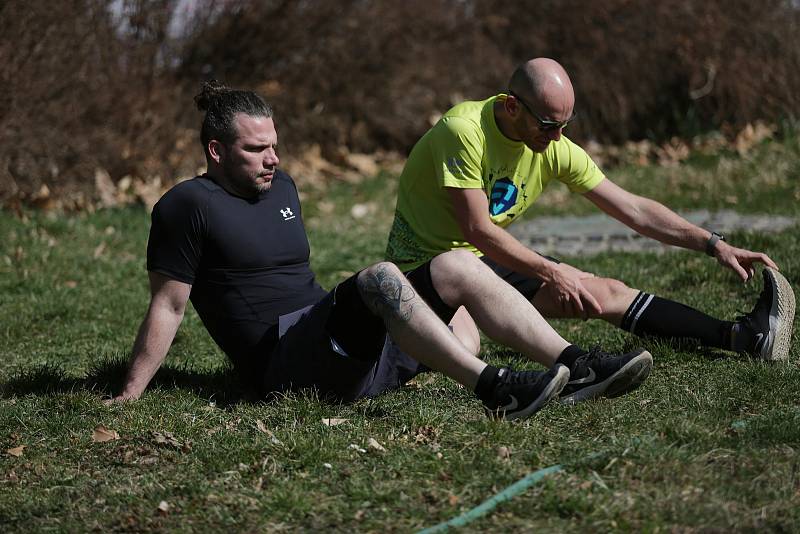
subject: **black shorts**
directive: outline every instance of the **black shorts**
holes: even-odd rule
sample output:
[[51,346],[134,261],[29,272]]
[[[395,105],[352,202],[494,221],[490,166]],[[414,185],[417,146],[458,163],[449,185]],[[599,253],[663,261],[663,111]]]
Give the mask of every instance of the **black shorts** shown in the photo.
[[[530,301],[543,284],[542,280],[525,276],[498,264],[486,256],[479,258],[500,277],[512,286]],[[555,263],[561,263],[557,259],[547,256],[542,256]]]
[[[401,386],[418,374],[429,369],[401,351],[387,334],[383,320],[369,310],[359,294],[355,275],[341,283],[316,304],[281,317],[278,326],[279,339],[270,356],[263,384],[263,393],[283,392],[308,388],[316,389],[320,396],[332,400],[347,402],[364,397],[371,397]],[[407,275],[415,289],[434,309],[447,323],[454,312],[443,303],[430,284],[430,267],[427,263]]]

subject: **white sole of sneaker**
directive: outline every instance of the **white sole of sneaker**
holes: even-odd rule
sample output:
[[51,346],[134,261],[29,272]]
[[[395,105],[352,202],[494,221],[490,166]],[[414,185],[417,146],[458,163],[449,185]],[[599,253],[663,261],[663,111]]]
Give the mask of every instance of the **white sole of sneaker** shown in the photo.
[[781,273],[771,268],[765,268],[765,271],[772,281],[773,294],[772,307],[770,311],[770,327],[769,338],[759,356],[766,360],[788,360],[795,313],[795,295],[789,283]]
[[617,397],[638,388],[650,374],[653,364],[653,357],[648,351],[644,351],[634,358],[613,375],[604,381],[579,390],[572,394],[558,399],[563,404],[575,404],[593,398],[601,396],[610,397]]
[[569,380],[569,371],[567,367],[559,364],[557,369],[556,374],[539,396],[529,405],[525,409],[509,414],[502,415],[507,420],[526,419],[539,410],[542,406],[555,397],[563,390]]

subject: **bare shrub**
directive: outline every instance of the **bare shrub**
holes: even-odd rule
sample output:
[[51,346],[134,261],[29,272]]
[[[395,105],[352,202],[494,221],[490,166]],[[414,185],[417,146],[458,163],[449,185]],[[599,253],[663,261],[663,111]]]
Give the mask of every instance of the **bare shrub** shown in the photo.
[[571,132],[615,143],[644,138],[663,140],[676,135],[687,137],[715,128],[729,127],[733,132],[756,120],[776,121],[799,113],[800,96],[800,9],[791,0],[769,0],[757,3],[741,0],[668,0],[653,2],[646,0],[605,0],[591,3],[578,0],[526,0],[516,3],[510,14],[500,1],[479,2],[480,16],[493,40],[507,43],[506,51],[517,61],[539,55],[550,56],[564,63],[575,83],[581,120]]
[[[198,0],[184,4],[173,0],[66,0],[59,2],[8,0],[0,5],[0,75],[0,204],[10,198],[30,198],[46,184],[52,192],[92,189],[97,169],[104,169],[113,185],[129,174],[151,184],[191,172],[201,156],[194,133],[201,118],[191,103],[201,81],[212,78],[262,92],[276,108],[282,145],[293,155],[319,144],[322,156],[331,161],[349,162],[347,152],[407,151],[441,113],[458,100],[484,98],[503,89],[515,64],[534,56],[550,56],[562,62],[574,78],[580,119],[569,128],[571,138],[613,143],[644,139],[662,142],[720,128],[732,138],[747,124],[797,117],[800,106],[800,13],[796,0],[665,0],[659,3],[646,0],[520,0],[512,3],[495,0],[344,0],[337,2],[273,0]],[[195,6],[178,37],[169,33],[170,25],[177,6]]]
[[[161,172],[175,145],[177,108],[181,92],[175,83],[164,83],[164,70],[161,59],[171,1],[120,1],[121,12],[114,14],[104,0],[71,0],[56,2],[41,0],[9,0],[0,9],[0,25],[4,30],[0,37],[0,80],[4,96],[0,102],[0,130],[3,140],[0,150],[0,200],[15,197],[27,198],[46,184],[55,196],[67,191],[90,191],[97,168],[106,169],[115,180],[128,174],[146,176]],[[124,19],[121,27],[115,17]]]
[[565,64],[575,80],[581,119],[570,131],[573,137],[619,143],[632,138],[662,140],[722,127],[736,130],[755,120],[774,121],[797,113],[800,84],[800,12],[790,0],[768,0],[758,4],[742,0],[668,0],[656,3],[646,0],[523,0],[518,2],[438,0],[396,2],[351,0],[342,2],[236,2],[195,39],[184,60],[182,75],[191,78],[212,76],[260,87],[277,105],[285,131],[293,142],[320,142],[328,155],[341,145],[365,152],[379,147],[407,150],[429,125],[429,120],[461,98],[482,98],[503,89],[514,65],[533,56],[550,56]]
[[318,142],[329,156],[342,144],[364,153],[380,148],[408,148],[430,124],[429,118],[465,95],[475,98],[494,91],[513,66],[500,47],[487,38],[474,17],[470,3],[447,0],[410,0],[398,3],[378,1],[346,0],[339,2],[239,2],[206,29],[198,33],[183,62],[182,76],[190,78],[214,77],[258,88],[276,105],[284,138],[291,143]]

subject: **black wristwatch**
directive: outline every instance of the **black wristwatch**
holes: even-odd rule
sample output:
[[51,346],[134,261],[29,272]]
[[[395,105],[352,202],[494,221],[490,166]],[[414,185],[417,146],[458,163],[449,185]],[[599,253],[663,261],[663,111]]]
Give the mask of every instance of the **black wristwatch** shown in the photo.
[[706,244],[706,249],[705,251],[707,255],[714,257],[716,248],[717,242],[721,241],[725,241],[725,237],[721,234],[716,232],[712,232],[711,235]]

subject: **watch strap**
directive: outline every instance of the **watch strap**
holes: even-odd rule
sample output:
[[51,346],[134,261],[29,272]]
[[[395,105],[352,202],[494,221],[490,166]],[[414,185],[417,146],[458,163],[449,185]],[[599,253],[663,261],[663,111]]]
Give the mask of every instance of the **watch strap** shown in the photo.
[[712,232],[711,235],[706,244],[706,249],[705,251],[707,255],[714,257],[715,253],[716,246],[719,241],[724,241],[725,239],[723,235],[716,232]]

